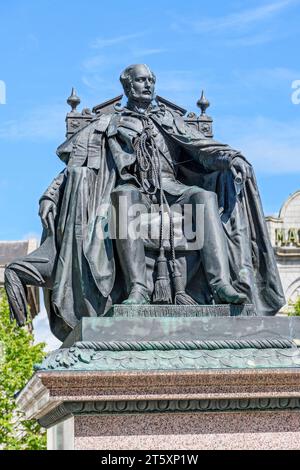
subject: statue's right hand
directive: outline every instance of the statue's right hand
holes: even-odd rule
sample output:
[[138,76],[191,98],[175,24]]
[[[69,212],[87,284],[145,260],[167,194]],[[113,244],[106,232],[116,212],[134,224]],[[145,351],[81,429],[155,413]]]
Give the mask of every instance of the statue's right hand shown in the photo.
[[56,204],[52,201],[48,199],[42,199],[40,203],[39,210],[39,215],[41,219],[43,226],[45,229],[49,229],[52,225],[51,221],[52,222],[55,219],[57,211]]

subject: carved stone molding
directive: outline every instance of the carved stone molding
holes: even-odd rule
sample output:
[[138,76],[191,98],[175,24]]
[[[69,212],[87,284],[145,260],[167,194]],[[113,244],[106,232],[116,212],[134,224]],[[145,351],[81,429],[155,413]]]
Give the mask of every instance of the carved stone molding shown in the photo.
[[[134,350],[131,343],[123,343],[122,348],[118,348],[118,342],[114,347],[114,343],[88,343],[77,343],[72,348],[58,350],[49,354],[42,364],[36,366],[36,370],[85,370],[98,371],[121,370],[159,370],[216,369],[291,368],[300,367],[300,351],[295,347],[290,347],[292,343],[287,340],[269,339],[264,349],[256,349],[260,346],[249,345],[242,348],[233,349],[223,343],[223,348],[203,349],[194,345],[194,349],[184,349],[184,341],[182,348],[179,344],[177,349],[167,348],[163,345],[155,349],[138,347]],[[272,342],[276,343],[278,348],[272,347]],[[135,346],[144,346],[151,341],[144,344]]]
[[205,399],[199,400],[151,400],[123,401],[103,401],[81,402],[66,402],[61,404],[57,407],[41,418],[39,420],[40,425],[46,428],[50,427],[67,418],[73,415],[111,414],[150,413],[166,413],[203,412],[218,412],[249,411],[300,410],[300,397],[260,397],[258,398]]

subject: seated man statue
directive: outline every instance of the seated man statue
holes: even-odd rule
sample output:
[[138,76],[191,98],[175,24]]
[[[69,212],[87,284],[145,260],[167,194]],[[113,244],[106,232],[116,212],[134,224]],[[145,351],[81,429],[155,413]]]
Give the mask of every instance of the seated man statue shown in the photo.
[[[67,165],[66,169],[55,179],[40,200],[40,214],[44,228],[41,246],[25,258],[11,263],[6,270],[6,288],[12,314],[21,325],[26,320],[26,284],[45,287],[45,301],[52,331],[60,339],[64,339],[82,317],[104,315],[111,305],[122,302],[128,304],[145,304],[254,303],[258,315],[273,315],[285,303],[273,252],[269,241],[257,188],[252,168],[240,152],[209,138],[186,122],[167,102],[154,104],[155,74],[145,65],[133,65],[124,70],[120,78],[128,101],[126,106],[98,116],[58,148],[57,154]],[[160,231],[159,250],[154,260],[146,254],[142,237],[112,236],[112,213],[116,213],[115,232],[130,221],[130,214],[123,210],[124,199],[127,205],[138,204],[150,207],[158,204],[160,213]],[[204,206],[203,216],[199,223],[203,226],[203,243],[197,253],[197,257],[180,264],[174,246],[174,227],[171,208],[174,204],[182,206],[191,205],[194,213],[198,205]],[[165,206],[170,216],[170,253],[166,253],[163,241],[164,216]],[[235,189],[234,178],[238,174],[243,185],[240,192]]]

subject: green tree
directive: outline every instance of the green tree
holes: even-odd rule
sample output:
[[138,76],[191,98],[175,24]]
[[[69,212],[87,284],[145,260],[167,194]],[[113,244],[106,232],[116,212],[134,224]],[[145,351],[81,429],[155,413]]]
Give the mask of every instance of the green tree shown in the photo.
[[15,321],[11,322],[7,299],[4,290],[0,288],[0,448],[8,450],[37,450],[46,448],[46,438],[45,431],[40,428],[36,421],[31,421],[25,420],[22,412],[16,407],[15,396],[26,384],[32,375],[34,363],[40,363],[45,355],[44,348],[46,344],[42,343],[34,345],[33,342],[34,338],[28,328],[19,328]]
[[300,297],[298,297],[294,303],[290,303],[291,309],[290,313],[289,311],[289,316],[300,316]]

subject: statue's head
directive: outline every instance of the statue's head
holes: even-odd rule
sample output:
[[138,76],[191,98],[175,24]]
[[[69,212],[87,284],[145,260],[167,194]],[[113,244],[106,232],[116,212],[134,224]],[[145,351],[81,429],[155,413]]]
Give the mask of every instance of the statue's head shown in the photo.
[[146,64],[136,64],[128,67],[123,71],[120,77],[121,82],[125,93],[128,99],[132,99],[137,101],[146,102],[151,102],[154,97],[154,93],[156,77]]

